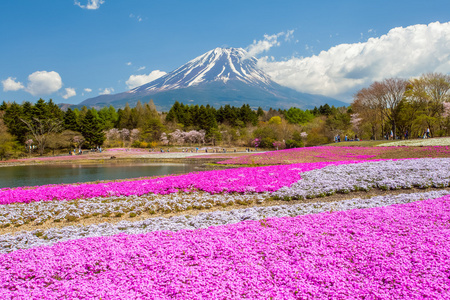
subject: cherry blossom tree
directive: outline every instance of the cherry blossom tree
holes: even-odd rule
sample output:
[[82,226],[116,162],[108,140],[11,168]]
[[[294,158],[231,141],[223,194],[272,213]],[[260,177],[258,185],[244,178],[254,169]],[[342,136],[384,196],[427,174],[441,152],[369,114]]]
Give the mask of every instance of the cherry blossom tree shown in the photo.
[[162,145],[166,145],[170,142],[169,141],[167,137],[167,134],[164,132],[161,134],[160,141]]
[[125,146],[125,141],[129,138],[130,134],[130,131],[126,128],[122,128],[124,129],[120,130],[120,135],[122,139],[123,143],[124,148]]
[[170,141],[174,144],[180,144],[180,145],[184,144],[184,140],[185,132],[182,131],[178,129],[171,133],[169,133],[170,139]]
[[132,143],[137,140],[139,140],[140,134],[140,130],[138,129],[133,129],[132,131],[131,129],[130,136],[131,143]]

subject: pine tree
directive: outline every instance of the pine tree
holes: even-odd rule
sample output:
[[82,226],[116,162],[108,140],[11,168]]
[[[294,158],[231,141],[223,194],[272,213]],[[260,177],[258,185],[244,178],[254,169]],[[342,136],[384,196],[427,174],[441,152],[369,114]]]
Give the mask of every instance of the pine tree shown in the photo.
[[88,147],[92,147],[101,146],[105,140],[105,135],[102,130],[103,130],[100,120],[96,117],[94,115],[91,110],[88,110],[85,116],[82,121],[81,132],[86,141]]
[[48,99],[50,100],[46,103],[47,107],[47,110],[50,116],[50,118],[62,120],[63,118],[64,112],[60,109],[58,105],[54,103],[52,99]]
[[71,108],[67,108],[69,109],[65,112],[63,119],[63,124],[65,129],[74,131],[78,131],[80,130],[80,126],[78,121],[77,116],[74,111],[73,112]]
[[25,124],[21,120],[21,118],[24,118],[23,113],[22,106],[14,102],[6,109],[3,118],[4,122],[8,129],[9,133],[17,137],[17,139],[22,143],[24,143],[27,137],[29,130]]
[[119,129],[121,129],[125,128],[130,129],[131,119],[131,109],[128,103],[126,103],[126,105],[124,109],[120,111],[118,124]]
[[8,107],[7,103],[6,103],[4,100],[0,106],[0,111],[5,111]]
[[45,119],[49,119],[50,117],[50,112],[48,107],[46,103],[43,99],[39,99],[35,104],[33,107],[32,112],[32,117],[35,118],[42,120]]
[[264,116],[264,112],[262,108],[260,107],[258,107],[257,114],[258,117],[260,117]]

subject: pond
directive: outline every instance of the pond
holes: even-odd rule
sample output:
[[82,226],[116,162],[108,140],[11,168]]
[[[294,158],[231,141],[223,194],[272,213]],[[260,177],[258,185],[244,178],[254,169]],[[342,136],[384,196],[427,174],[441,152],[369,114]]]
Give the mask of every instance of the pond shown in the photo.
[[41,185],[67,183],[88,182],[100,180],[111,180],[152,176],[174,174],[179,174],[199,171],[198,165],[192,164],[170,163],[112,163],[110,164],[65,164],[43,165],[16,166],[10,167],[0,167],[0,188],[7,187],[32,186]]

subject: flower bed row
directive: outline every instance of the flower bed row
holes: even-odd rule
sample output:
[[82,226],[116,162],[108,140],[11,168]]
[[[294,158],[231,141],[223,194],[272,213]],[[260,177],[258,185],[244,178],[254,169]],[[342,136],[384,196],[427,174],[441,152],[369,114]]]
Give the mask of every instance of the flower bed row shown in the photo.
[[[187,215],[175,216],[167,218],[163,217],[150,218],[142,221],[121,221],[115,224],[109,223],[96,224],[85,226],[69,226],[61,228],[53,228],[46,230],[39,229],[31,231],[23,231],[17,234],[7,234],[0,236],[0,253],[5,253],[17,250],[50,245],[63,241],[79,239],[89,237],[110,236],[122,233],[131,234],[141,234],[156,231],[169,230],[175,232],[184,229],[196,229],[241,222],[247,220],[259,220],[269,218],[290,217],[327,212],[355,209],[379,207],[397,204],[408,203],[421,200],[438,198],[450,194],[448,190],[383,196],[378,196],[368,199],[357,198],[335,202],[302,203],[291,205],[282,205],[263,207],[251,207],[226,211],[216,211],[203,213],[193,216]],[[247,195],[234,195],[234,198],[244,198],[238,201],[247,200]],[[258,199],[263,199],[261,194]]]
[[41,247],[0,255],[0,298],[53,299],[238,299],[246,298],[255,299],[380,299],[421,299],[425,298],[440,299],[450,293],[450,241],[447,236],[450,229],[450,196],[441,198],[385,207],[319,214],[290,218],[265,219],[199,230],[161,231],[139,235],[118,235],[110,237],[89,238],[59,243],[50,247]]
[[385,190],[404,189],[415,187],[420,188],[436,187],[440,188],[450,186],[450,158],[425,158],[405,160],[367,162],[359,164],[354,164],[331,166],[318,170],[314,170],[302,173],[302,179],[288,187],[283,187],[272,195],[279,199],[301,199],[320,196],[331,195],[337,192],[344,193],[361,190],[367,191],[373,188],[377,188]]
[[73,221],[83,218],[99,216],[107,217],[114,216],[119,217],[125,214],[136,216],[144,212],[149,214],[178,212],[193,209],[204,209],[219,206],[224,207],[237,204],[261,203],[266,199],[272,196],[279,199],[297,199],[319,197],[339,193],[346,193],[357,190],[368,190],[372,188],[389,189],[403,189],[415,187],[423,188],[430,187],[446,187],[450,185],[450,159],[425,159],[367,162],[362,162],[358,164],[332,165],[323,168],[301,173],[295,174],[298,179],[300,174],[303,178],[289,187],[283,187],[274,193],[238,195],[229,193],[221,194],[199,193],[180,193],[164,195],[141,195],[99,197],[67,201],[44,201],[25,203],[16,203],[0,206],[0,227],[11,226],[19,226],[30,223],[38,225],[48,220],[52,220],[57,222],[66,220]]
[[261,203],[269,197],[269,193],[255,194],[224,194],[192,193],[188,194],[180,193],[181,194],[133,196],[125,197],[101,197],[86,199],[82,199],[71,201],[45,201],[26,203],[14,203],[7,205],[0,206],[0,227],[19,226],[26,224],[40,225],[49,220],[56,222],[60,222],[65,220],[72,221],[77,221],[80,219],[99,216],[104,217],[120,217],[125,214],[134,217],[144,212],[149,214],[162,213],[170,213],[190,210],[193,209],[206,209],[218,206],[225,207],[238,204],[245,205],[243,204]]
[[119,196],[144,195],[152,193],[157,194],[167,194],[179,192],[204,191],[212,194],[219,193],[251,193],[270,192],[275,191],[284,186],[288,186],[301,178],[300,173],[334,164],[335,165],[352,162],[343,162],[327,162],[264,167],[231,169],[214,171],[207,171],[183,175],[141,180],[87,184],[48,185],[34,187],[6,188],[0,189],[0,204],[8,204],[18,202],[23,202],[27,203],[37,201],[70,200],[86,198]]
[[312,147],[289,149],[245,156],[235,158],[219,162],[217,163],[226,165],[230,164],[239,165],[262,165],[287,164],[311,162],[336,161],[363,160],[388,159],[411,158],[438,157],[450,157],[450,146],[423,147],[419,148],[409,147],[347,147],[325,146]]

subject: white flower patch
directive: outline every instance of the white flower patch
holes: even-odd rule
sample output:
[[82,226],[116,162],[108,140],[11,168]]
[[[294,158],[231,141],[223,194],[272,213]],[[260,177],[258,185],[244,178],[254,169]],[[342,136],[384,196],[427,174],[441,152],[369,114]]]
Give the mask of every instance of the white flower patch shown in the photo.
[[449,136],[444,138],[431,138],[421,139],[405,140],[401,140],[393,142],[385,143],[377,145],[378,146],[431,146],[450,146],[450,140]]
[[284,187],[272,194],[275,198],[282,199],[301,199],[319,197],[336,193],[348,193],[352,191],[364,190],[367,191],[373,188],[388,190],[413,188],[446,187],[450,186],[450,158],[425,158],[423,159],[410,159],[406,160],[366,162],[357,164],[347,164],[327,167],[302,173],[302,179],[288,187]]
[[220,206],[224,207],[236,204],[262,203],[265,199],[269,197],[269,193],[240,195],[238,194],[225,194],[193,193],[191,194],[180,194],[133,196],[126,197],[122,196],[101,197],[86,199],[82,199],[71,201],[46,201],[26,203],[14,203],[7,205],[0,205],[0,226],[14,226],[28,224],[39,225],[50,219],[52,219],[57,222],[65,220],[74,221],[81,218],[86,218],[94,216],[102,216],[106,217],[115,216],[119,217],[125,214],[130,214],[130,216],[135,216],[145,212],[152,214],[158,212],[163,212],[167,213],[185,211],[191,209],[206,209],[216,206]]
[[23,231],[14,235],[10,234],[0,235],[0,253],[5,253],[20,249],[24,249],[42,246],[48,246],[60,242],[88,237],[109,236],[122,233],[129,234],[141,234],[156,231],[176,231],[184,229],[192,230],[202,228],[236,223],[247,220],[259,220],[267,218],[289,217],[333,211],[339,211],[386,206],[396,204],[408,203],[421,200],[438,198],[450,194],[448,190],[442,190],[422,193],[402,194],[394,196],[380,196],[367,199],[358,198],[335,202],[311,203],[302,203],[294,205],[284,205],[265,207],[253,207],[228,211],[217,211],[200,214],[196,216],[182,215],[168,218],[160,217],[135,222],[123,221],[116,224],[105,223],[86,226],[70,226],[62,228],[54,228],[46,230]]

